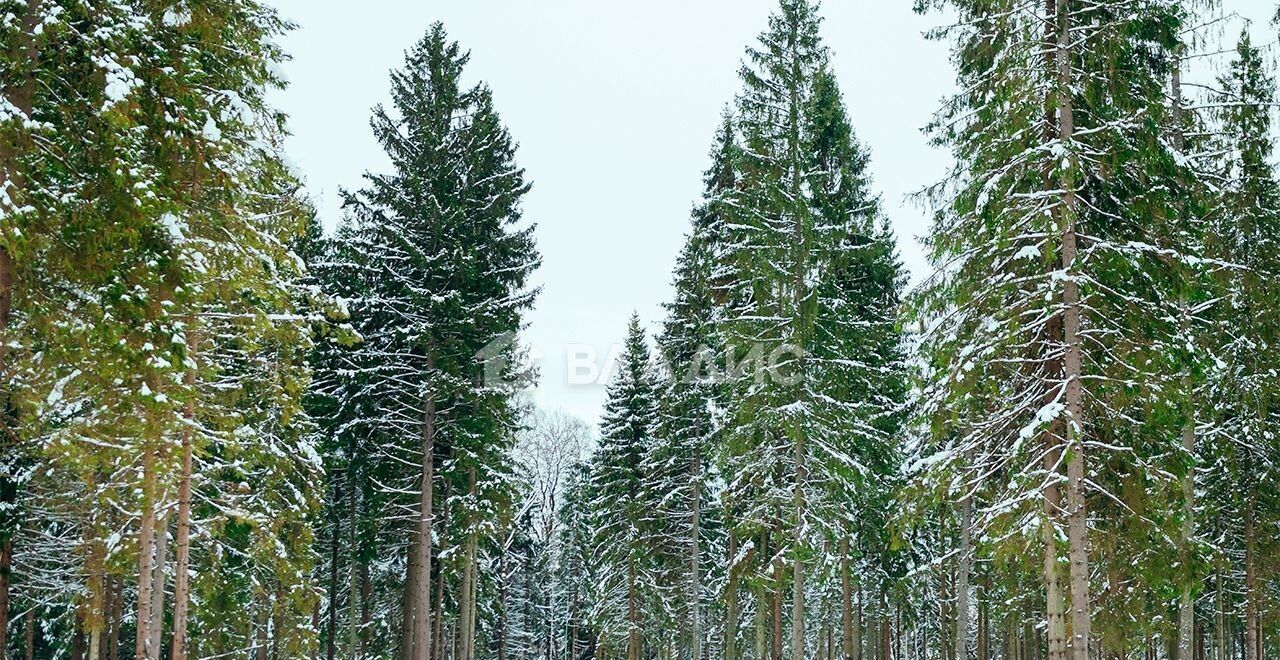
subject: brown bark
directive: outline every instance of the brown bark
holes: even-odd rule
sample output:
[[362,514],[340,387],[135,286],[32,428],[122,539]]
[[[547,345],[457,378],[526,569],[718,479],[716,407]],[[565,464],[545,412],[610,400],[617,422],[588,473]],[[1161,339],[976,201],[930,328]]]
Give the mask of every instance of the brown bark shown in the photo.
[[171,653],[171,660],[188,660],[188,642],[187,638],[190,597],[190,537],[191,517],[193,448],[195,417],[195,389],[197,381],[197,370],[194,366],[198,347],[194,326],[186,332],[187,356],[192,363],[187,369],[184,379],[190,398],[183,407],[184,426],[181,437],[181,470],[175,542],[176,550],[174,573],[174,611]]
[[[1085,460],[1083,402],[1083,364],[1081,332],[1082,306],[1075,268],[1077,253],[1075,180],[1069,168],[1064,168],[1061,207],[1061,247],[1062,267],[1067,276],[1063,285],[1063,319],[1065,402],[1067,417],[1065,431],[1067,443],[1067,520],[1072,632],[1070,651],[1073,660],[1088,660],[1091,635],[1086,501],[1085,492],[1086,464]],[[1071,15],[1065,3],[1057,5],[1058,40],[1056,48],[1058,83],[1058,114],[1059,138],[1071,159],[1069,144],[1075,135],[1070,54],[1071,42]]]
[[628,624],[626,654],[627,660],[640,660],[641,654],[639,628],[639,620],[637,588],[637,580],[634,556],[628,561],[627,592],[627,618]]
[[854,635],[854,621],[851,568],[850,563],[850,546],[848,536],[843,535],[840,542],[842,618],[842,649],[844,660],[854,660],[855,656]]
[[701,500],[702,466],[700,454],[695,448],[692,465],[691,532],[691,563],[690,592],[689,596],[691,632],[690,643],[690,660],[702,660],[702,626],[700,605],[702,590],[700,557],[701,547],[701,520],[700,516]]
[[152,622],[150,629],[150,639],[148,643],[148,656],[150,660],[159,660],[161,653],[164,622],[168,556],[168,530],[171,512],[167,509],[157,524],[155,542],[156,554],[153,571],[151,612]]
[[[782,660],[783,638],[783,602],[784,596],[783,587],[785,568],[782,560],[778,559],[774,563],[775,568],[774,579],[774,587],[771,594],[772,632],[771,656],[773,660]],[[781,538],[781,533],[778,533],[778,538]]]
[[359,604],[360,600],[360,585],[361,565],[359,560],[357,531],[359,502],[358,491],[353,482],[353,475],[348,468],[347,478],[349,506],[348,515],[348,548],[349,556],[348,579],[348,657],[354,660],[362,656],[359,646],[360,618]]
[[[333,526],[330,537],[327,616],[326,625],[326,660],[336,660],[337,652],[337,629],[338,609],[337,604],[338,596],[339,524],[336,514],[331,521]],[[333,498],[335,502],[342,500],[342,494],[340,484],[335,477]]]
[[954,656],[955,660],[965,660],[968,656],[970,625],[970,575],[972,558],[971,533],[973,510],[972,499],[966,496],[961,503],[960,555],[958,559],[956,593],[956,610]]
[[143,483],[142,506],[139,539],[138,585],[136,610],[137,614],[135,656],[136,660],[150,660],[151,631],[153,618],[151,608],[153,597],[153,553],[155,549],[155,513],[154,509],[156,493],[155,476],[155,451],[150,442],[146,442],[143,451]]
[[739,620],[738,576],[739,570],[732,564],[737,558],[738,546],[737,535],[731,530],[729,534],[728,548],[727,552],[729,563],[725,598],[726,602],[726,611],[725,626],[723,634],[724,642],[724,660],[738,660],[737,648]]
[[1253,504],[1251,500],[1246,506],[1245,519],[1245,598],[1246,602],[1245,621],[1245,660],[1262,660],[1259,618],[1260,612],[1257,573],[1255,565],[1255,525]]
[[[34,610],[29,610],[26,616],[26,620],[24,646],[24,660],[34,660],[36,621]],[[110,660],[116,660],[113,656]]]
[[415,529],[411,536],[407,553],[406,576],[403,601],[403,615],[401,631],[401,643],[400,654],[401,660],[415,660],[415,630],[417,594],[420,587],[420,571],[418,546],[421,538],[419,531]]
[[798,660],[805,657],[805,575],[801,549],[803,539],[799,538],[799,531],[804,525],[805,506],[804,485],[807,478],[805,463],[805,445],[803,431],[799,431],[795,442],[794,459],[796,463],[793,502],[797,517],[796,523],[797,536],[794,540],[794,548],[795,556],[793,560],[791,619],[791,658]]
[[111,616],[112,622],[111,631],[108,640],[108,649],[107,656],[108,660],[118,660],[121,630],[123,626],[124,586],[119,580],[113,580],[114,588]]
[[1046,451],[1044,462],[1049,480],[1044,489],[1045,511],[1042,533],[1044,548],[1044,574],[1046,590],[1046,610],[1048,653],[1048,660],[1067,660],[1066,618],[1058,564],[1056,529],[1055,520],[1060,516],[1061,500],[1058,478],[1057,465],[1060,455],[1055,447]]
[[[418,548],[419,580],[414,613],[414,649],[413,660],[426,660],[430,658],[432,631],[431,622],[431,576],[432,554],[434,461],[436,422],[436,404],[434,395],[428,395],[426,403],[422,431],[423,468],[422,473],[417,533],[419,538]],[[428,355],[428,371],[434,371],[434,359]]]

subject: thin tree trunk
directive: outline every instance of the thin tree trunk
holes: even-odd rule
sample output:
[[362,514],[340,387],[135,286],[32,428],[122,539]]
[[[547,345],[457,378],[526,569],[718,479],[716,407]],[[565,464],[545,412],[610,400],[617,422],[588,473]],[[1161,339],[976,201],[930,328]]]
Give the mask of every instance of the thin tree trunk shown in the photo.
[[[784,576],[785,572],[784,561],[780,558],[774,562],[774,588],[771,595],[772,611],[772,638],[771,651],[773,660],[782,660],[783,642]],[[782,538],[781,530],[776,530],[778,539]]]
[[627,604],[628,612],[627,617],[628,621],[627,644],[627,660],[640,660],[640,637],[638,633],[638,627],[637,580],[634,556],[628,561]]
[[420,570],[418,546],[421,538],[419,531],[415,529],[411,536],[407,554],[406,577],[403,601],[403,616],[402,621],[400,654],[401,660],[416,660],[415,649],[417,616],[416,612],[417,594],[420,587]]
[[113,622],[109,638],[107,660],[118,660],[121,631],[123,626],[124,586],[119,580],[113,580],[114,588],[111,617]]
[[187,401],[184,407],[184,426],[181,437],[181,476],[179,486],[178,518],[176,532],[176,552],[174,572],[174,612],[171,660],[188,660],[188,642],[187,638],[190,597],[190,541],[193,455],[194,450],[195,410],[194,398],[197,381],[197,370],[195,363],[198,346],[194,325],[186,333],[186,351],[192,366],[188,367],[184,379],[192,399]]
[[724,643],[724,660],[738,660],[738,652],[737,648],[739,620],[738,570],[734,563],[737,559],[738,547],[737,535],[730,530],[728,544],[728,578],[726,588],[726,607],[725,628],[723,633]]
[[794,458],[796,462],[795,475],[796,481],[793,494],[793,505],[797,511],[796,530],[793,563],[791,617],[791,660],[801,660],[805,658],[805,576],[801,548],[802,540],[799,536],[799,531],[803,528],[805,511],[804,484],[807,477],[805,467],[805,451],[803,433],[799,433],[795,445]]
[[702,628],[700,603],[702,590],[700,557],[701,547],[700,539],[701,531],[701,521],[700,517],[702,472],[701,457],[699,450],[695,449],[693,457],[693,474],[691,510],[691,575],[689,601],[690,605],[690,620],[691,624],[690,653],[691,660],[702,660]]
[[352,472],[348,466],[347,481],[349,505],[348,530],[349,573],[348,578],[348,658],[359,659],[362,655],[359,645],[360,619],[360,579],[361,569],[359,560],[357,526],[358,521],[359,493],[352,482]]
[[171,515],[171,510],[166,510],[156,529],[156,557],[153,570],[151,611],[152,619],[148,652],[150,660],[159,660],[161,653],[164,624],[165,601],[167,578],[168,548],[168,528]]
[[1259,636],[1259,599],[1256,567],[1255,569],[1254,507],[1251,497],[1250,502],[1246,505],[1245,520],[1245,595],[1246,604],[1245,621],[1245,654],[1246,660],[1262,660],[1261,647]]
[[863,641],[864,619],[864,600],[862,586],[860,581],[857,586],[857,593],[856,614],[854,620],[853,636],[854,654],[854,660],[861,660],[864,656]]
[[153,583],[155,536],[155,451],[150,442],[145,440],[143,451],[143,482],[142,505],[139,539],[139,554],[136,617],[136,639],[135,654],[136,660],[151,660],[149,649],[151,644]]
[[[415,611],[415,629],[414,660],[426,660],[430,658],[432,632],[430,587],[431,583],[433,515],[434,453],[436,426],[436,399],[432,394],[427,397],[422,433],[423,466],[419,512],[418,535],[420,540],[418,546],[420,571]],[[428,354],[428,371],[434,371],[434,357]]]
[[[34,609],[27,611],[26,620],[24,646],[24,660],[34,660],[36,621]],[[112,660],[116,660],[113,654]]]
[[1044,547],[1044,574],[1046,590],[1046,633],[1048,644],[1048,660],[1067,660],[1066,620],[1058,563],[1056,526],[1053,521],[1058,517],[1061,506],[1061,499],[1057,476],[1058,455],[1055,449],[1049,449],[1046,454],[1044,461],[1047,470],[1052,470],[1047,478],[1053,480],[1045,486],[1045,519],[1042,526],[1042,532]]
[[[337,627],[338,573],[340,518],[336,515],[331,516],[332,529],[330,535],[328,590],[328,608],[326,624],[326,660],[336,660],[337,652],[336,643]],[[340,481],[335,476],[333,490],[333,500],[335,504],[343,499]]]
[[1219,568],[1216,578],[1217,626],[1217,643],[1218,653],[1217,660],[1227,660],[1228,655],[1227,628],[1227,619],[1224,588],[1224,580],[1221,568]]
[[854,620],[851,569],[850,562],[850,546],[847,534],[841,536],[839,548],[841,565],[842,633],[842,650],[844,660],[855,660]]
[[102,643],[108,604],[106,569],[106,551],[102,544],[91,537],[91,532],[86,529],[86,536],[89,543],[89,559],[87,563],[89,600],[83,619],[83,628],[87,636],[88,645],[87,654],[88,660],[101,660]]
[[[1064,365],[1067,452],[1067,489],[1068,547],[1072,624],[1072,641],[1070,648],[1072,660],[1088,660],[1091,635],[1086,501],[1085,496],[1086,465],[1085,460],[1083,402],[1081,324],[1082,308],[1075,266],[1077,253],[1075,180],[1070,168],[1064,168],[1062,184],[1062,267],[1066,275],[1063,285],[1063,337],[1065,346]],[[1069,158],[1073,158],[1070,145],[1075,136],[1070,50],[1072,37],[1071,13],[1064,2],[1057,6],[1059,33],[1056,51],[1057,65],[1060,140]]]
[[966,496],[961,503],[961,516],[960,543],[956,590],[956,611],[954,656],[955,660],[966,660],[968,656],[970,605],[969,583],[972,558],[971,537],[973,506],[971,497]]

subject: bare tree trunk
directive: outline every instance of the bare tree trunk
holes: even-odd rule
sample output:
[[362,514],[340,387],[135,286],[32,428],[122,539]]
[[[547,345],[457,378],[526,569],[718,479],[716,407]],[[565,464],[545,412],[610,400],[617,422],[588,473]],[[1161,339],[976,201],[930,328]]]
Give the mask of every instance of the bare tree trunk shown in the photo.
[[1262,660],[1261,647],[1259,632],[1259,601],[1257,573],[1255,566],[1255,536],[1254,506],[1251,497],[1250,502],[1246,505],[1245,520],[1245,595],[1246,604],[1245,621],[1245,660]]
[[[336,660],[337,652],[337,645],[336,641],[338,613],[337,609],[338,591],[338,577],[339,543],[340,523],[337,515],[331,515],[332,529],[330,535],[328,591],[328,610],[326,619],[326,660]],[[333,482],[333,502],[336,503],[342,499],[341,483],[335,475]]]
[[1217,628],[1216,632],[1217,636],[1217,647],[1218,651],[1217,660],[1227,660],[1228,656],[1227,627],[1227,621],[1226,606],[1224,596],[1224,580],[1221,568],[1219,568],[1216,578]]
[[1060,512],[1061,500],[1057,477],[1058,454],[1051,448],[1046,454],[1044,461],[1047,469],[1053,469],[1047,478],[1053,481],[1045,486],[1045,518],[1042,528],[1043,541],[1045,549],[1044,564],[1044,572],[1046,591],[1046,611],[1048,651],[1048,660],[1067,660],[1066,619],[1058,565],[1056,525],[1054,523]]
[[113,603],[111,615],[113,622],[109,640],[107,656],[108,660],[118,660],[121,631],[123,626],[124,586],[119,580],[114,580],[114,590]]
[[739,620],[739,599],[738,568],[733,564],[737,560],[738,546],[737,534],[730,530],[728,544],[728,577],[725,596],[726,602],[726,611],[725,626],[723,634],[724,644],[724,660],[738,660],[738,651],[737,647]]
[[[784,580],[785,568],[783,559],[779,558],[774,563],[774,588],[771,595],[772,611],[772,638],[771,651],[773,660],[782,660],[783,646],[783,622]],[[776,530],[778,539],[782,538],[781,530]]]
[[184,407],[184,427],[182,432],[181,465],[176,542],[173,633],[170,660],[187,660],[188,652],[187,634],[190,597],[190,534],[191,518],[193,447],[195,418],[195,387],[197,383],[197,369],[194,365],[198,348],[193,319],[186,334],[187,354],[193,365],[187,369],[184,379],[193,399],[188,401]]
[[142,505],[139,538],[139,555],[136,618],[136,639],[135,654],[136,660],[150,660],[151,656],[149,651],[153,616],[151,611],[154,566],[153,555],[155,548],[155,465],[155,450],[150,441],[145,441],[143,451],[143,482]]
[[348,467],[347,481],[349,504],[348,529],[349,558],[348,593],[348,658],[359,659],[362,655],[359,645],[360,621],[360,581],[361,569],[358,548],[358,537],[357,533],[359,498],[359,493],[353,482],[351,471]]
[[857,595],[856,614],[854,620],[853,636],[854,652],[854,660],[861,660],[864,656],[863,641],[864,619],[864,599],[861,581],[857,586]]
[[[427,397],[422,434],[423,470],[422,474],[418,529],[418,563],[420,568],[415,610],[414,660],[428,660],[430,656],[432,631],[431,626],[431,599],[430,595],[433,519],[434,451],[436,426],[436,402],[433,394]],[[428,355],[428,370],[434,371],[434,358]]]
[[401,643],[400,654],[401,660],[416,660],[415,650],[416,632],[415,628],[417,617],[416,611],[417,595],[420,585],[420,571],[418,546],[421,538],[419,531],[415,529],[411,536],[407,553],[406,576],[403,601],[403,613],[401,633]]
[[161,654],[163,637],[168,560],[168,528],[171,515],[171,511],[166,509],[157,526],[155,543],[156,549],[156,556],[153,569],[154,573],[152,581],[152,601],[150,610],[152,614],[152,622],[150,630],[151,637],[148,650],[150,660],[158,660]]
[[627,596],[628,618],[627,646],[626,651],[628,660],[640,660],[641,655],[639,629],[639,620],[637,597],[637,580],[634,555],[628,560],[628,591]]
[[842,650],[844,660],[854,660],[854,620],[851,570],[849,540],[847,534],[841,536],[839,547],[841,567],[842,633]]
[[[1088,660],[1091,635],[1086,501],[1085,496],[1086,465],[1085,460],[1083,402],[1081,324],[1082,308],[1075,266],[1077,253],[1075,179],[1069,168],[1064,168],[1062,184],[1062,266],[1066,276],[1063,286],[1063,318],[1065,401],[1067,416],[1065,431],[1067,442],[1067,488],[1068,548],[1072,622],[1072,640],[1070,647],[1072,660]],[[1075,160],[1069,147],[1075,136],[1070,54],[1071,42],[1071,14],[1064,2],[1056,7],[1059,32],[1056,50],[1058,82],[1058,122],[1061,142],[1069,158]]]
[[689,599],[691,624],[690,653],[691,660],[702,660],[702,628],[700,603],[702,591],[700,558],[701,546],[700,540],[701,528],[700,510],[701,506],[702,468],[700,451],[695,448],[693,459],[693,474],[691,508],[691,574]]
[[[26,620],[24,646],[24,660],[34,660],[36,619],[34,609],[27,611]],[[116,660],[113,654],[112,660]]]
[[794,458],[796,462],[793,504],[797,514],[793,563],[791,617],[791,660],[803,660],[805,656],[805,576],[801,549],[803,541],[798,534],[804,525],[805,505],[804,484],[807,477],[805,466],[805,446],[803,433],[798,433],[794,451]]
[[960,551],[957,571],[955,638],[954,660],[964,660],[968,659],[970,606],[970,591],[969,587],[972,558],[971,535],[973,505],[971,497],[966,496],[961,503]]

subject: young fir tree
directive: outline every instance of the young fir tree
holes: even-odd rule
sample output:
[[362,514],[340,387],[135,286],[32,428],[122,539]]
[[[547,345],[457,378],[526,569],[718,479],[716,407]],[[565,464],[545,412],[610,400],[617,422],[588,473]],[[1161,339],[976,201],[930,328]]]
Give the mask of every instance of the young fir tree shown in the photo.
[[[357,223],[349,233],[358,240],[355,259],[370,276],[368,292],[351,304],[353,323],[364,338],[355,359],[372,400],[377,429],[390,443],[376,449],[388,496],[414,492],[413,501],[390,498],[414,515],[395,527],[408,532],[407,575],[402,584],[400,655],[407,660],[429,658],[448,614],[458,642],[454,651],[467,660],[476,654],[477,608],[482,559],[478,536],[508,492],[510,460],[518,415],[512,397],[518,384],[514,338],[536,293],[525,285],[538,260],[531,237],[532,227],[521,222],[520,200],[530,187],[514,161],[515,145],[494,111],[491,92],[486,86],[462,87],[461,76],[469,58],[437,23],[407,55],[405,66],[392,74],[393,112],[377,107],[371,125],[391,160],[391,174],[367,176],[367,188],[345,197]],[[410,463],[421,467],[409,473],[400,467]],[[438,539],[450,561],[436,552]]]
[[594,520],[593,547],[600,564],[599,600],[595,604],[594,618],[600,627],[601,644],[623,646],[627,660],[640,660],[646,652],[646,642],[661,643],[660,637],[646,637],[646,617],[655,601],[653,567],[649,557],[655,543],[651,529],[654,512],[649,490],[649,476],[646,472],[647,457],[653,448],[657,396],[649,347],[638,316],[632,315],[624,348],[619,360],[619,373],[610,385],[600,428],[600,444],[592,464],[590,479],[591,512]]

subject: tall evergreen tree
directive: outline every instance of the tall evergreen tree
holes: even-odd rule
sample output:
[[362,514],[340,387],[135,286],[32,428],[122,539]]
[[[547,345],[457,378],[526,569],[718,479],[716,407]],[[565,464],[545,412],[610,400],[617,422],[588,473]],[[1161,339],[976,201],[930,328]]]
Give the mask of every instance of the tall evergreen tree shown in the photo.
[[657,415],[653,365],[647,339],[636,314],[630,320],[617,376],[610,385],[600,428],[600,446],[593,461],[590,479],[591,509],[595,521],[593,544],[601,563],[602,581],[596,616],[609,643],[621,637],[627,660],[641,660],[645,651],[645,617],[653,600],[653,566],[649,558],[654,543],[651,528],[653,512],[646,467],[654,442],[653,436]]
[[[355,223],[350,233],[359,240],[357,261],[370,276],[370,289],[352,304],[353,319],[364,338],[357,361],[366,372],[377,429],[392,444],[379,450],[392,462],[392,493],[416,493],[414,503],[400,502],[413,512],[408,531],[407,576],[404,580],[400,653],[405,660],[429,658],[447,612],[455,613],[459,657],[470,659],[475,655],[481,555],[478,534],[493,521],[496,498],[507,497],[518,412],[512,397],[519,384],[515,337],[536,292],[526,282],[538,262],[530,225],[522,221],[520,200],[530,187],[514,160],[515,144],[495,113],[491,92],[483,85],[465,88],[460,81],[469,58],[438,23],[407,54],[405,66],[391,75],[394,112],[377,107],[371,126],[392,161],[391,174],[366,176],[367,187],[344,197]],[[408,463],[422,466],[411,475],[393,466]],[[454,602],[447,610],[443,601],[447,579]],[[436,552],[437,539],[449,550],[450,562]]]

